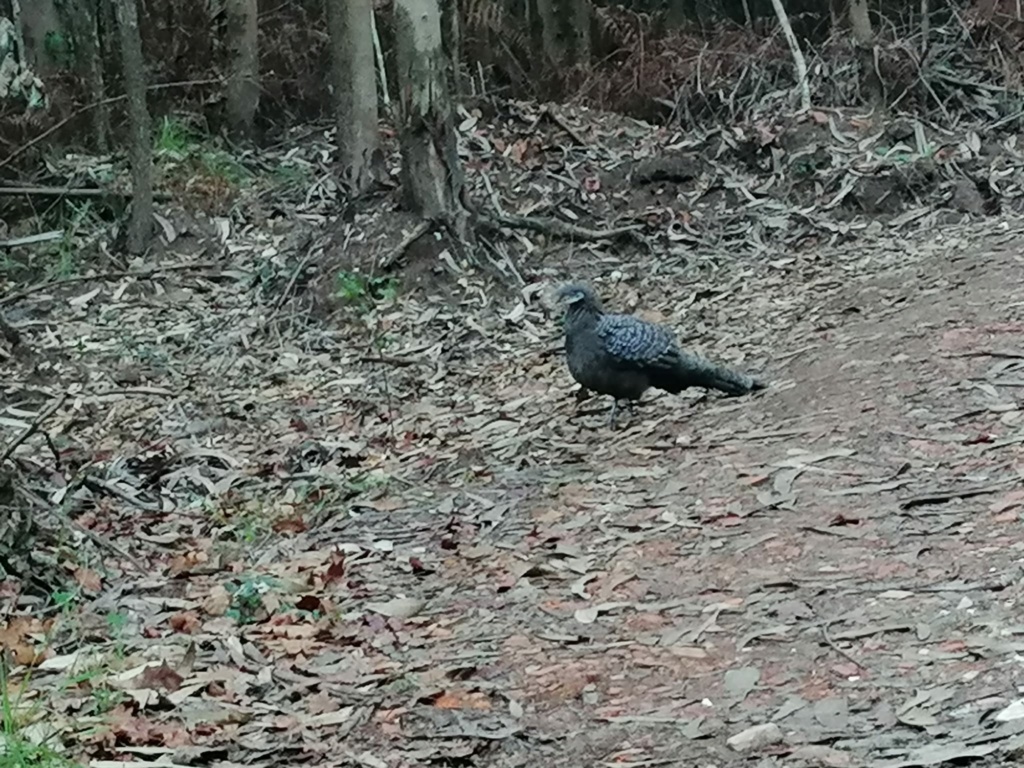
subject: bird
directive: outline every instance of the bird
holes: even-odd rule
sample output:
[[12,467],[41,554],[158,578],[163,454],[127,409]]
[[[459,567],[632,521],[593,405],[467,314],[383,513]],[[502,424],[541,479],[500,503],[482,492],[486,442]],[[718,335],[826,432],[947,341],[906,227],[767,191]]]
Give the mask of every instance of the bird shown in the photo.
[[654,388],[677,394],[690,387],[703,387],[721,391],[733,397],[767,388],[761,380],[714,363],[681,349],[672,331],[665,326],[647,322],[631,315],[606,313],[599,298],[587,284],[573,283],[560,288],[556,297],[566,305],[564,324],[566,357],[570,374],[584,389],[614,398],[608,425],[616,429],[619,400],[627,401],[630,410],[648,388]]

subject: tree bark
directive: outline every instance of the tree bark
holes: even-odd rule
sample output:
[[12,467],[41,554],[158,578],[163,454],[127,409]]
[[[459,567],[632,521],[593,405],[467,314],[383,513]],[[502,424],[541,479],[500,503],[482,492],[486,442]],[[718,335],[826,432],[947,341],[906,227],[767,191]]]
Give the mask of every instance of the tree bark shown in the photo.
[[450,92],[456,99],[464,93],[464,84],[462,74],[463,51],[462,46],[462,33],[458,0],[440,0],[441,4],[442,28],[442,38],[443,46],[449,66],[449,84]]
[[921,21],[920,25],[921,33],[921,49],[922,63],[929,49],[930,35],[930,15],[929,0],[921,0],[920,5]]
[[225,0],[227,47],[229,57],[226,90],[226,113],[229,130],[232,136],[239,139],[252,139],[254,120],[259,101],[258,0]]
[[70,10],[73,23],[76,50],[81,53],[77,58],[80,71],[86,83],[93,105],[90,116],[93,132],[93,141],[98,151],[104,153],[108,151],[108,138],[110,130],[109,108],[105,101],[105,87],[102,54],[100,46],[98,28],[98,4],[100,0],[76,0]]
[[59,71],[61,64],[52,56],[47,43],[47,35],[56,35],[55,40],[66,42],[65,31],[62,25],[55,0],[21,0],[20,5],[20,15],[15,8],[15,17],[20,16],[20,33],[23,37],[25,59],[23,63],[31,68],[35,74],[43,78],[54,75]]
[[554,7],[555,0],[536,0],[537,12],[537,22],[540,27],[539,31],[542,44],[542,49],[549,64],[557,65],[562,61],[563,51],[559,42],[558,25],[558,20]]
[[873,107],[880,112],[884,112],[886,104],[884,86],[876,68],[874,53],[874,37],[869,14],[867,0],[850,0],[849,10],[850,26],[857,47],[861,73],[861,85]]
[[330,36],[333,90],[335,94],[338,155],[341,181],[350,195],[359,195],[369,189],[373,180],[372,157],[378,145],[378,105],[375,75],[373,12],[372,0],[328,0],[326,10]]
[[573,17],[571,21],[571,28],[575,35],[573,55],[575,63],[585,66],[590,64],[592,56],[592,43],[591,34],[592,12],[591,0],[573,0]]
[[129,146],[133,189],[131,217],[128,230],[127,244],[129,252],[135,255],[141,254],[149,244],[153,218],[153,183],[151,143],[151,121],[146,102],[146,80],[137,13],[136,0],[114,0],[116,17],[119,30],[123,76],[127,98],[130,128]]
[[457,150],[457,142],[446,78],[447,66],[442,45],[439,12],[436,0],[394,0],[397,82],[399,95],[400,139],[403,162],[403,186],[410,207],[424,217],[445,223],[454,239],[453,245],[458,249],[473,242],[468,213],[462,203],[464,192],[463,171]]

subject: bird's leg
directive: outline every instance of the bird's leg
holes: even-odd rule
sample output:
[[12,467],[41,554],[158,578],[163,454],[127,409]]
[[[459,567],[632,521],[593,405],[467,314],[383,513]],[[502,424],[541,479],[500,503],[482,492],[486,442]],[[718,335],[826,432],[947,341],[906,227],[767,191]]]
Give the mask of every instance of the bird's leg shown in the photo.
[[575,410],[578,411],[582,403],[591,397],[591,393],[586,387],[581,387],[575,394]]
[[616,429],[616,422],[618,407],[618,398],[613,397],[612,407],[610,413],[609,426],[612,430]]
[[630,422],[634,419],[636,415],[636,409],[637,401],[633,400],[628,400],[627,405],[629,416]]

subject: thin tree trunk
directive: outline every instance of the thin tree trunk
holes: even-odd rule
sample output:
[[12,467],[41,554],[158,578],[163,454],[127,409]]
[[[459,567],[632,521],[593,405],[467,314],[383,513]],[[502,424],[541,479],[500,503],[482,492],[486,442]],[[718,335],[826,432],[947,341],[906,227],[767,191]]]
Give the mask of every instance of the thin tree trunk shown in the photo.
[[778,20],[791,51],[793,57],[796,76],[801,102],[801,109],[806,111],[811,108],[810,92],[806,62],[792,28],[786,11],[781,0],[771,0]]
[[592,54],[591,25],[591,0],[572,0],[572,15],[569,28],[574,32],[573,59],[576,64],[585,66],[590,63]]
[[374,51],[373,0],[328,0],[326,9],[331,41],[332,84],[336,99],[337,141],[342,183],[350,195],[358,195],[368,190],[373,180],[372,157],[378,145],[378,107]]
[[48,47],[48,37],[51,41],[51,45],[67,42],[66,30],[62,24],[55,0],[23,0],[20,4],[20,15],[15,8],[15,17],[20,16],[20,30],[24,45],[24,62],[37,75],[44,78],[55,75],[64,63],[55,59]]
[[921,49],[922,63],[927,53],[929,47],[930,29],[930,15],[929,0],[921,0],[920,4],[921,20]]
[[558,21],[554,6],[555,0],[536,0],[537,12],[537,20],[540,25],[540,34],[543,51],[549,64],[557,65],[562,61],[563,52],[559,44]]
[[874,54],[874,37],[868,10],[867,0],[850,0],[849,10],[850,26],[857,47],[861,73],[861,85],[867,94],[867,98],[875,109],[881,112],[885,110],[885,104],[884,85],[877,71]]
[[137,13],[136,0],[114,0],[118,27],[120,32],[120,42],[123,76],[127,98],[130,128],[129,146],[133,187],[131,220],[128,229],[127,246],[130,253],[137,255],[142,253],[149,243],[153,218],[153,184],[151,143],[151,121],[146,102],[146,80]]
[[394,0],[397,84],[400,119],[400,139],[403,162],[403,185],[409,206],[425,218],[444,222],[453,237],[453,246],[459,250],[474,243],[468,213],[463,205],[464,185],[463,169],[459,158],[451,103],[446,81],[447,65],[442,43],[439,12],[436,0]]
[[259,101],[258,0],[225,0],[227,47],[229,57],[226,90],[226,113],[229,130],[234,137],[241,139],[252,139],[254,120]]
[[462,74],[463,53],[462,48],[462,34],[458,0],[441,0],[442,28],[442,35],[443,45],[449,65],[449,84],[451,93],[456,99],[465,92]]
[[95,145],[99,152],[108,151],[108,138],[110,130],[109,108],[105,101],[105,86],[103,72],[103,63],[98,31],[98,0],[77,0],[71,12],[73,20],[76,48],[80,53],[79,62],[81,72],[87,85],[90,97],[94,104],[90,114]]

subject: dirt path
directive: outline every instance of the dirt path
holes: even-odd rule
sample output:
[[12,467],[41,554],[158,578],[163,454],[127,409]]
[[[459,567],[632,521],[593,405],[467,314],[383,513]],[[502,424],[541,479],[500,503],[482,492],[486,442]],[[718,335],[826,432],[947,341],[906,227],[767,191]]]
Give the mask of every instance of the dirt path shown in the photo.
[[[447,641],[462,651],[449,657],[428,651],[444,704],[460,712],[486,700],[484,722],[516,729],[521,738],[495,742],[510,764],[581,765],[723,765],[740,759],[725,740],[737,734],[784,765],[933,765],[945,760],[1013,754],[1024,741],[1024,720],[993,718],[1019,696],[1022,613],[1019,608],[1021,477],[1019,386],[1023,386],[1022,307],[1016,288],[1024,279],[1024,261],[1012,241],[991,252],[953,249],[857,278],[808,304],[789,327],[774,328],[778,388],[752,401],[716,401],[691,407],[658,397],[625,434],[552,427],[566,437],[566,461],[510,472],[471,493],[466,517],[480,521],[479,539],[444,562],[444,572],[458,584],[432,595]],[[409,711],[424,737],[437,725],[437,706]],[[497,717],[494,692],[507,699],[521,719]],[[457,731],[473,732],[462,714],[440,718]],[[501,758],[479,756],[479,764],[506,764]]]

